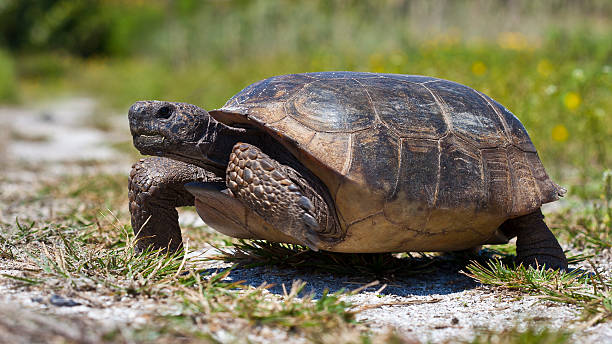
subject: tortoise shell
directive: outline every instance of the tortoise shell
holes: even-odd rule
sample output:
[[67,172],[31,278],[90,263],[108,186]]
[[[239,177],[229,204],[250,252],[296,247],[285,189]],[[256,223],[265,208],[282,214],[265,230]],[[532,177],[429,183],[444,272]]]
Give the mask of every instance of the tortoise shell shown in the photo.
[[505,220],[533,212],[545,203],[557,200],[564,190],[550,180],[523,125],[509,110],[487,96],[466,86],[446,80],[422,76],[345,72],[322,72],[272,77],[250,85],[230,99],[222,108],[211,112],[212,116],[229,125],[248,123],[270,134],[324,182],[333,198],[344,238],[331,250],[351,252],[357,246],[363,252],[400,251],[459,250],[481,244],[505,241],[497,229]]

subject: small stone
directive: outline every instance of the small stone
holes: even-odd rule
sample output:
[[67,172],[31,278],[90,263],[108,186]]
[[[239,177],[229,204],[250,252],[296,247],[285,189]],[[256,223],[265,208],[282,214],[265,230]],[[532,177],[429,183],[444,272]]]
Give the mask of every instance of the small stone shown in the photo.
[[241,169],[245,168],[245,162],[246,164],[245,160],[240,160],[238,164],[238,165]]
[[252,160],[256,159],[258,155],[257,153],[258,152],[253,149],[252,149],[248,151],[248,158]]
[[238,184],[234,181],[230,181],[228,184],[229,188],[234,191],[238,190]]
[[242,169],[240,169],[237,173],[238,176],[242,178],[243,178],[244,170]]
[[236,160],[237,157],[235,153],[233,152],[230,154],[229,161],[233,161]]
[[453,317],[451,321],[452,326],[453,325],[457,325],[459,323],[459,319],[455,317]]
[[239,149],[242,151],[247,151],[245,150],[249,149],[250,145],[249,145],[245,143],[240,143],[239,145]]
[[237,176],[237,173],[233,171],[232,170],[229,174],[229,179],[231,180],[235,180]]
[[55,294],[50,297],[49,302],[54,305],[60,307],[72,307],[77,306],[82,304],[71,299],[68,299],[58,295]]
[[258,185],[262,182],[261,181],[258,177],[254,177],[252,181],[252,184],[257,185]]
[[293,192],[300,191],[300,188],[296,185],[292,183],[288,186],[288,190]]
[[244,184],[244,180],[239,176],[236,177],[236,182],[238,185],[242,185]]

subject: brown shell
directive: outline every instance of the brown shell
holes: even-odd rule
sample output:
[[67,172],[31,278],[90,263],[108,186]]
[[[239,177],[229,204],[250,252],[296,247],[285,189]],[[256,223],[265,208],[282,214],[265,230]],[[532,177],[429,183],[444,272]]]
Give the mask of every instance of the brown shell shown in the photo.
[[355,247],[367,247],[368,251],[421,250],[456,250],[496,240],[496,229],[506,219],[530,213],[545,203],[557,200],[563,189],[550,180],[524,127],[510,111],[484,94],[454,82],[422,76],[344,72],[323,72],[278,76],[252,84],[230,99],[221,109],[210,113],[225,124],[247,122],[258,126],[275,137],[326,184],[336,204],[337,214],[348,237],[332,250],[353,252]]

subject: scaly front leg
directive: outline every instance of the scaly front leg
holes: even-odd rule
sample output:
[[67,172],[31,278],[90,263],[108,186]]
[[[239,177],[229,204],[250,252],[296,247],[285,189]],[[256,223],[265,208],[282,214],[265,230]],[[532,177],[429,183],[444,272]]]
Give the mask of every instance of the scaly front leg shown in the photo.
[[173,252],[182,248],[182,238],[178,220],[177,207],[194,205],[194,197],[184,188],[184,184],[195,181],[204,182],[224,181],[211,172],[199,167],[174,160],[160,157],[153,157],[140,160],[134,164],[129,179],[129,208],[131,215],[131,222],[134,232],[137,236],[137,248],[142,250],[150,246],[156,249],[168,249]]

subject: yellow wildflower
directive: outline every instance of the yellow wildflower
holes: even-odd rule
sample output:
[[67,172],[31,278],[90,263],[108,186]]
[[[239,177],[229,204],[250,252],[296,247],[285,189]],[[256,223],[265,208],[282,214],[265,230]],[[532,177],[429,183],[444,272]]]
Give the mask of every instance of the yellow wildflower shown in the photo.
[[369,60],[370,70],[373,72],[380,73],[384,73],[385,71],[384,61],[384,57],[383,55],[379,53],[375,53],[375,54],[370,55]]
[[540,60],[537,66],[537,70],[540,75],[546,77],[550,75],[553,69],[553,67],[551,63],[546,59]]
[[569,133],[567,129],[564,125],[560,124],[553,127],[551,135],[553,140],[559,142],[563,142],[567,140],[569,135]]
[[518,32],[502,32],[498,37],[498,43],[500,47],[504,49],[515,50],[525,50],[528,46],[528,42],[526,37],[522,33]]
[[485,74],[487,69],[486,65],[482,62],[480,61],[476,61],[472,66],[472,73],[475,75],[480,76]]
[[570,110],[575,110],[580,106],[581,102],[581,98],[579,94],[575,92],[568,92],[565,96],[563,101],[566,108]]

